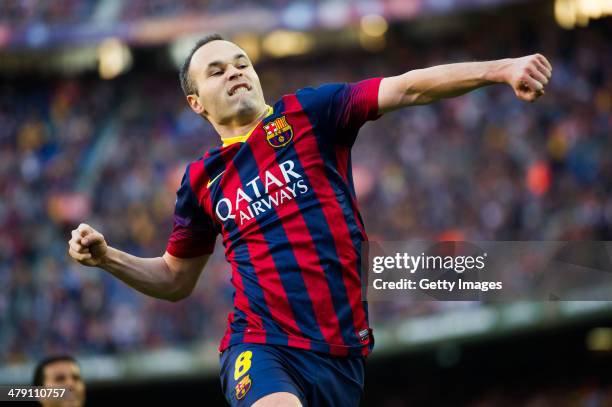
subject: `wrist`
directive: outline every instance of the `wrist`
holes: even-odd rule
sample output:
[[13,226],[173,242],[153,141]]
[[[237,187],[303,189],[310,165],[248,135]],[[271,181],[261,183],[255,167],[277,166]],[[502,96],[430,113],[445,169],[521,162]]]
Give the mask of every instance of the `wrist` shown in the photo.
[[505,59],[498,60],[490,62],[492,63],[486,74],[486,79],[491,82],[498,83],[510,83],[510,76],[509,74],[513,59],[509,58]]
[[105,252],[100,258],[99,267],[106,270],[106,271],[110,271],[109,269],[113,263],[115,257],[113,256],[116,254],[117,250],[109,246],[108,245]]

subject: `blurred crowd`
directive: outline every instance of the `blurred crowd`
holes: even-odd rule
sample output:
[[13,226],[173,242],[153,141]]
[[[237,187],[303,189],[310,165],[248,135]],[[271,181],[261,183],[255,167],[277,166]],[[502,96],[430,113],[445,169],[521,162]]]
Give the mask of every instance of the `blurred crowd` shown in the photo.
[[[243,13],[247,10],[265,9],[275,11],[284,10],[290,12],[293,18],[300,20],[301,14],[306,13],[303,18],[310,19],[309,15],[313,12],[312,7],[326,5],[330,7],[317,11],[324,14],[343,12],[341,6],[351,5],[352,1],[316,0],[302,0],[298,3],[287,0],[134,0],[127,1],[113,0],[1,0],[0,5],[0,24],[6,24],[13,29],[34,28],[41,24],[56,26],[65,24],[84,25],[101,22],[113,24],[119,22],[129,23],[134,21],[151,19],[198,16],[222,13],[230,13],[238,10]],[[426,0],[399,2],[392,0],[370,0],[356,6],[365,9],[378,10],[382,8],[390,10],[392,14],[404,15],[411,10],[419,10],[425,13],[429,11],[444,11],[467,6],[479,6],[487,4],[477,0],[447,0],[444,4],[437,0]],[[502,4],[511,0],[496,0],[488,4]],[[324,19],[328,16],[320,16]]]
[[[70,231],[83,221],[99,229],[111,245],[139,256],[152,257],[162,255],[170,230],[176,190],[186,164],[220,141],[211,126],[187,108],[175,72],[137,70],[112,81],[100,81],[92,77],[2,80],[0,108],[0,363],[20,361],[64,350],[81,355],[112,353],[221,338],[231,301],[230,270],[224,260],[220,245],[192,296],[177,304],[146,298],[100,270],[83,268],[66,256]],[[565,33],[551,26],[519,26],[509,23],[484,36],[477,28],[427,41],[424,37],[407,38],[399,34],[389,35],[387,49],[375,55],[353,50],[281,61],[265,61],[257,66],[268,103],[301,87],[404,73],[408,70],[447,62],[490,59],[541,52],[554,64],[553,79],[545,96],[534,105],[518,101],[508,86],[489,87],[455,99],[394,112],[364,127],[353,150],[354,179],[364,220],[371,240],[439,239],[452,240],[610,240],[612,236],[612,60],[611,28],[602,25]],[[396,302],[371,304],[374,327],[408,316],[435,312],[449,305],[442,302],[414,304]]]
[[402,407],[408,405],[451,405],[471,407],[512,407],[516,406],[529,407],[607,407],[612,406],[612,386],[608,383],[595,379],[586,379],[579,378],[574,381],[563,379],[553,383],[547,382],[551,377],[549,372],[549,377],[537,379],[529,383],[522,382],[518,379],[498,386],[492,386],[486,389],[475,387],[466,392],[458,388],[449,389],[445,388],[444,395],[436,395],[435,390],[430,388],[429,398],[426,391],[419,392],[421,397],[415,400],[413,395],[398,388],[394,394],[385,395],[384,400],[377,400],[376,404],[385,407]]
[[591,380],[590,382],[582,383],[559,383],[555,385],[533,385],[531,388],[518,390],[509,387],[486,391],[483,395],[479,397],[474,401],[465,405],[472,407],[506,406],[543,407],[561,406],[568,407],[607,407],[612,406],[612,386],[608,384],[600,383],[596,380]]
[[[149,18],[187,15],[195,13],[211,13],[229,11],[234,10],[239,7],[242,13],[247,8],[273,8],[286,7],[292,3],[288,0],[255,0],[249,1],[233,0],[229,1],[225,0],[189,0],[185,1],[163,0],[137,0],[128,2],[121,11],[121,18],[127,21],[139,18],[147,17]],[[309,0],[305,3],[316,3],[318,0]]]
[[0,3],[0,23],[10,24],[14,28],[19,28],[24,27],[30,24],[45,23],[59,24],[66,23],[79,23],[84,22],[90,19],[97,6],[102,1],[98,0],[57,0],[53,1],[37,0],[2,0]]
[[[108,20],[111,15],[113,20],[130,21],[148,18],[171,17],[203,13],[227,12],[239,6],[242,10],[246,7],[257,8],[275,8],[288,6],[291,2],[287,0],[185,0],[181,1],[171,0],[136,0],[123,2],[114,0],[56,0],[52,1],[38,0],[1,0],[0,5],[0,23],[5,23],[14,28],[23,28],[40,23],[51,24],[81,24],[98,20]],[[316,3],[317,0],[309,0],[308,3]]]

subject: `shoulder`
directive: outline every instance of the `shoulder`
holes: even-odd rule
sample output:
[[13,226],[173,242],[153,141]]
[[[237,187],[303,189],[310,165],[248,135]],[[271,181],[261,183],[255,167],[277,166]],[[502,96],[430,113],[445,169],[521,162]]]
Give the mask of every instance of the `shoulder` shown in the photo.
[[299,89],[295,92],[295,96],[308,102],[323,102],[328,101],[339,93],[347,90],[350,84],[344,83],[327,83],[314,87],[307,87]]
[[203,187],[205,187],[208,177],[206,170],[205,161],[205,156],[203,156],[198,159],[190,162],[186,165],[184,176],[182,183],[188,185],[190,189],[194,192],[199,191]]
[[349,85],[345,83],[327,83],[316,87],[307,87],[299,89],[292,95],[289,98],[285,97],[286,107],[292,107],[287,105],[287,101],[295,101],[298,105],[297,107],[305,112],[314,120],[319,121],[331,116],[336,109],[336,107],[344,98],[348,94]]
[[207,189],[207,185],[209,181],[215,179],[215,177],[225,170],[226,162],[226,157],[223,156],[223,147],[216,147],[209,150],[202,156],[197,159],[190,162],[186,165],[182,184],[187,183],[194,192],[199,196],[201,192]]
[[180,212],[188,209],[184,208],[191,208],[199,206],[201,196],[206,187],[208,181],[208,177],[205,170],[204,157],[199,157],[201,158],[189,162],[185,165],[179,188],[176,193],[176,209]]

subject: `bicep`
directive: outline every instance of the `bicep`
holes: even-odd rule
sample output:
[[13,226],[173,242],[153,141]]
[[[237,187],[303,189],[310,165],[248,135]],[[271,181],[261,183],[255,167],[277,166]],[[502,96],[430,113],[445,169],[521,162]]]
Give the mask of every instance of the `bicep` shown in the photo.
[[404,107],[429,103],[431,100],[424,98],[422,94],[422,88],[428,88],[431,82],[428,78],[427,71],[422,69],[416,69],[397,76],[383,78],[381,82],[378,98],[379,104],[379,113],[382,114]]
[[197,282],[210,256],[211,255],[204,255],[196,257],[186,258],[177,257],[172,255],[166,251],[162,257],[168,267],[168,268],[175,278],[179,281],[181,285],[185,285],[187,287],[193,288]]
[[385,78],[380,82],[380,89],[378,92],[378,113],[387,113],[399,108],[402,107],[404,99],[403,84],[403,75],[398,75]]

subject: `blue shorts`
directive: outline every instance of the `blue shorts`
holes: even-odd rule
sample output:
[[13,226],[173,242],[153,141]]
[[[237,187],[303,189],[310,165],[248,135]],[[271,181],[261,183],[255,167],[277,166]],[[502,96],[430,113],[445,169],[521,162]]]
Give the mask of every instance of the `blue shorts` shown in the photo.
[[221,368],[220,373],[222,389],[226,399],[231,406],[250,406],[264,396],[278,392],[288,392],[296,395],[304,407],[336,407],[358,407],[363,393],[365,357],[338,357],[312,351],[274,345],[244,343],[231,346],[220,355]]

